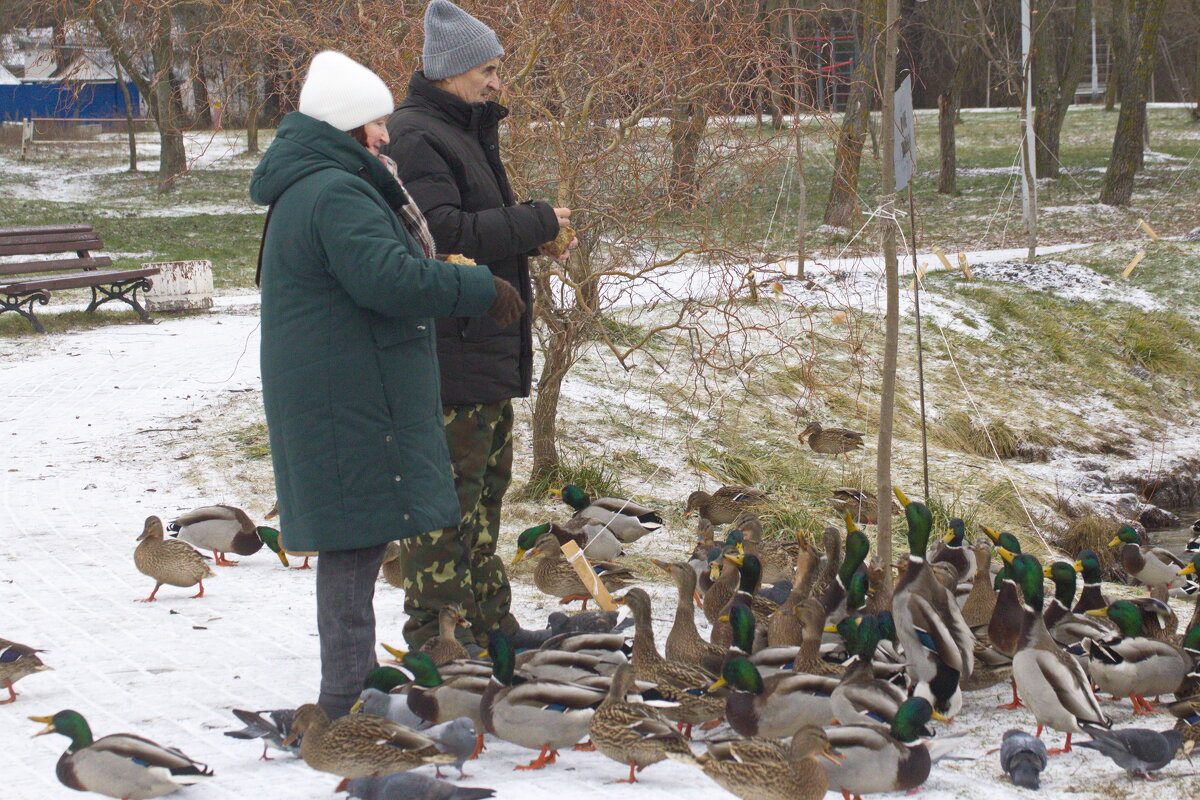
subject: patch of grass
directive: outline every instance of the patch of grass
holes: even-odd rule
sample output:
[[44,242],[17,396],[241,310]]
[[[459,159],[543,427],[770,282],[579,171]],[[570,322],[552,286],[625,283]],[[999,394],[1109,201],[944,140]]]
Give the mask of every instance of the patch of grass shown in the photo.
[[1091,550],[1097,554],[1106,578],[1110,580],[1120,580],[1123,576],[1119,562],[1119,549],[1107,546],[1122,523],[1119,519],[1093,514],[1086,514],[1070,521],[1065,532],[1060,536],[1057,543],[1073,559],[1081,550]]
[[[143,324],[139,316],[130,308],[123,304],[113,303],[92,313],[81,311],[64,311],[60,313],[40,313],[38,306],[33,309],[48,334],[65,333],[87,330],[115,325],[126,325]],[[15,313],[0,314],[0,337],[10,338],[39,335],[25,318]]]
[[543,501],[547,498],[552,498],[561,502],[561,490],[565,485],[574,484],[580,487],[592,498],[607,496],[616,497],[625,496],[618,476],[606,459],[590,463],[573,462],[564,459],[556,470],[528,481],[513,492],[514,499],[520,501]]
[[711,475],[725,484],[733,484],[753,487],[757,487],[762,479],[762,472],[753,458],[725,450],[708,447],[702,447],[688,458],[689,466]]
[[1018,434],[1002,420],[994,421],[980,421],[964,411],[955,411],[946,415],[938,424],[930,429],[931,438],[947,447],[963,452],[990,458],[998,455],[1002,460],[1017,457],[1020,438]]
[[230,435],[231,440],[241,453],[242,457],[248,460],[258,460],[270,457],[270,449],[268,431],[266,423],[255,423],[235,430]]
[[1156,374],[1167,373],[1192,379],[1200,378],[1200,365],[1197,361],[1197,349],[1200,345],[1200,329],[1193,323],[1175,311],[1136,311],[1128,314],[1125,318],[1119,338],[1125,358],[1131,363],[1138,365]]

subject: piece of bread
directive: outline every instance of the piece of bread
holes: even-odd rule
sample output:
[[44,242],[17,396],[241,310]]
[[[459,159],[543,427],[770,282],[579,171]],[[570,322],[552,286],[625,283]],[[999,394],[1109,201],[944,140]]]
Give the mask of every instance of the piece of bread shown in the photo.
[[542,248],[544,252],[554,257],[559,257],[566,252],[570,244],[576,238],[576,232],[570,225],[565,226],[561,226],[558,234],[555,239],[544,244]]
[[474,260],[457,253],[443,256],[441,255],[437,256],[438,259],[451,264],[472,266],[477,264]]

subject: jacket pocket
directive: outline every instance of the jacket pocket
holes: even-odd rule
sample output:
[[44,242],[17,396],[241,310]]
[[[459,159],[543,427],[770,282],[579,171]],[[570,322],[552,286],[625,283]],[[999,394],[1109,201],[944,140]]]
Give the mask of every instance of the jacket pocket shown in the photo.
[[392,319],[376,315],[371,318],[370,325],[371,333],[377,348],[385,348],[427,336],[433,320],[421,318],[411,319]]

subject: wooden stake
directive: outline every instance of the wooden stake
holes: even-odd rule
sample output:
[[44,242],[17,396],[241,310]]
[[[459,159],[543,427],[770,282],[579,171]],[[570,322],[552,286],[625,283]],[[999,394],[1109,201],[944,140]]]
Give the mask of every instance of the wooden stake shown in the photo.
[[1156,240],[1160,238],[1156,231],[1153,229],[1145,219],[1139,217],[1138,225],[1151,239]]
[[939,248],[934,247],[932,252],[937,256],[942,263],[945,269],[949,271],[953,271],[953,266],[943,251]]
[[914,256],[915,276],[908,287],[910,291],[915,291],[919,282],[923,281],[923,279],[926,269],[926,264],[922,263],[916,268],[915,255]]
[[1144,258],[1147,253],[1143,250],[1139,250],[1125,268],[1121,274],[1121,278],[1127,278],[1140,263]]
[[959,253],[958,256],[959,267],[968,281],[973,280],[973,275],[968,264],[967,258],[964,253]]
[[574,541],[569,541],[561,545],[562,551],[568,562],[572,565],[581,581],[596,602],[604,611],[615,611],[618,607],[609,592],[591,566],[583,552]]

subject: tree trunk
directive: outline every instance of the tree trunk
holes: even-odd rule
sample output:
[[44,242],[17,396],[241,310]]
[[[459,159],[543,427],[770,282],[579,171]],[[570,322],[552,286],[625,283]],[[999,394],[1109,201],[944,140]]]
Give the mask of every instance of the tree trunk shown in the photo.
[[966,48],[959,48],[953,72],[948,84],[938,97],[939,154],[940,164],[937,192],[954,196],[958,194],[956,183],[956,129],[961,103],[961,94],[969,69]]
[[862,0],[858,33],[860,57],[854,69],[851,89],[842,126],[835,143],[834,168],[830,192],[823,218],[825,224],[842,228],[853,227],[859,215],[858,192],[862,151],[869,118],[870,106],[876,91],[870,80],[873,73],[873,51],[881,28],[886,0]]
[[1200,0],[1193,0],[1193,6],[1195,10],[1197,22],[1195,38],[1197,43],[1194,70],[1192,96],[1193,106],[1191,113],[1194,120],[1200,120]]
[[1122,98],[1124,83],[1127,76],[1130,31],[1129,16],[1133,0],[1109,0],[1111,19],[1108,33],[1109,37],[1110,66],[1108,84],[1106,88],[1106,111],[1113,111]]
[[194,119],[197,127],[204,129],[209,129],[213,127],[213,118],[202,57],[198,51],[194,56],[191,73],[191,82],[196,111]]
[[696,198],[698,191],[697,160],[699,147],[702,142],[707,121],[706,112],[702,104],[696,102],[676,103],[672,110],[669,134],[672,150],[671,184],[668,188],[669,195],[675,200],[691,203]]
[[250,76],[246,84],[246,95],[248,107],[247,115],[245,124],[247,136],[247,154],[254,155],[259,154],[259,116],[260,106],[259,83],[260,79],[259,75],[255,74]]
[[1041,17],[1035,29],[1033,64],[1034,68],[1034,96],[1036,108],[1034,126],[1037,176],[1041,178],[1058,178],[1062,167],[1059,158],[1061,132],[1067,111],[1072,102],[1084,72],[1086,55],[1090,46],[1090,29],[1092,10],[1092,0],[1076,0],[1071,37],[1062,73],[1059,73],[1056,40],[1056,27],[1050,19],[1051,3],[1041,0]]
[[1143,150],[1147,93],[1151,74],[1156,60],[1158,37],[1166,0],[1138,0],[1140,27],[1135,48],[1131,50],[1132,63],[1123,86],[1121,108],[1111,156],[1100,197],[1100,203],[1118,206],[1128,205],[1132,197],[1134,177],[1139,168]]
[[130,172],[138,172],[138,159],[136,145],[136,137],[134,127],[134,118],[131,95],[127,83],[123,78],[120,62],[114,62],[115,71],[118,84],[122,94],[124,102],[127,126]]
[[531,483],[552,476],[560,466],[560,459],[557,447],[557,409],[561,394],[561,386],[572,364],[575,333],[569,322],[565,325],[556,321],[547,326],[557,330],[544,340],[550,346],[544,348],[544,362],[537,384],[531,423],[533,460],[530,478]]

